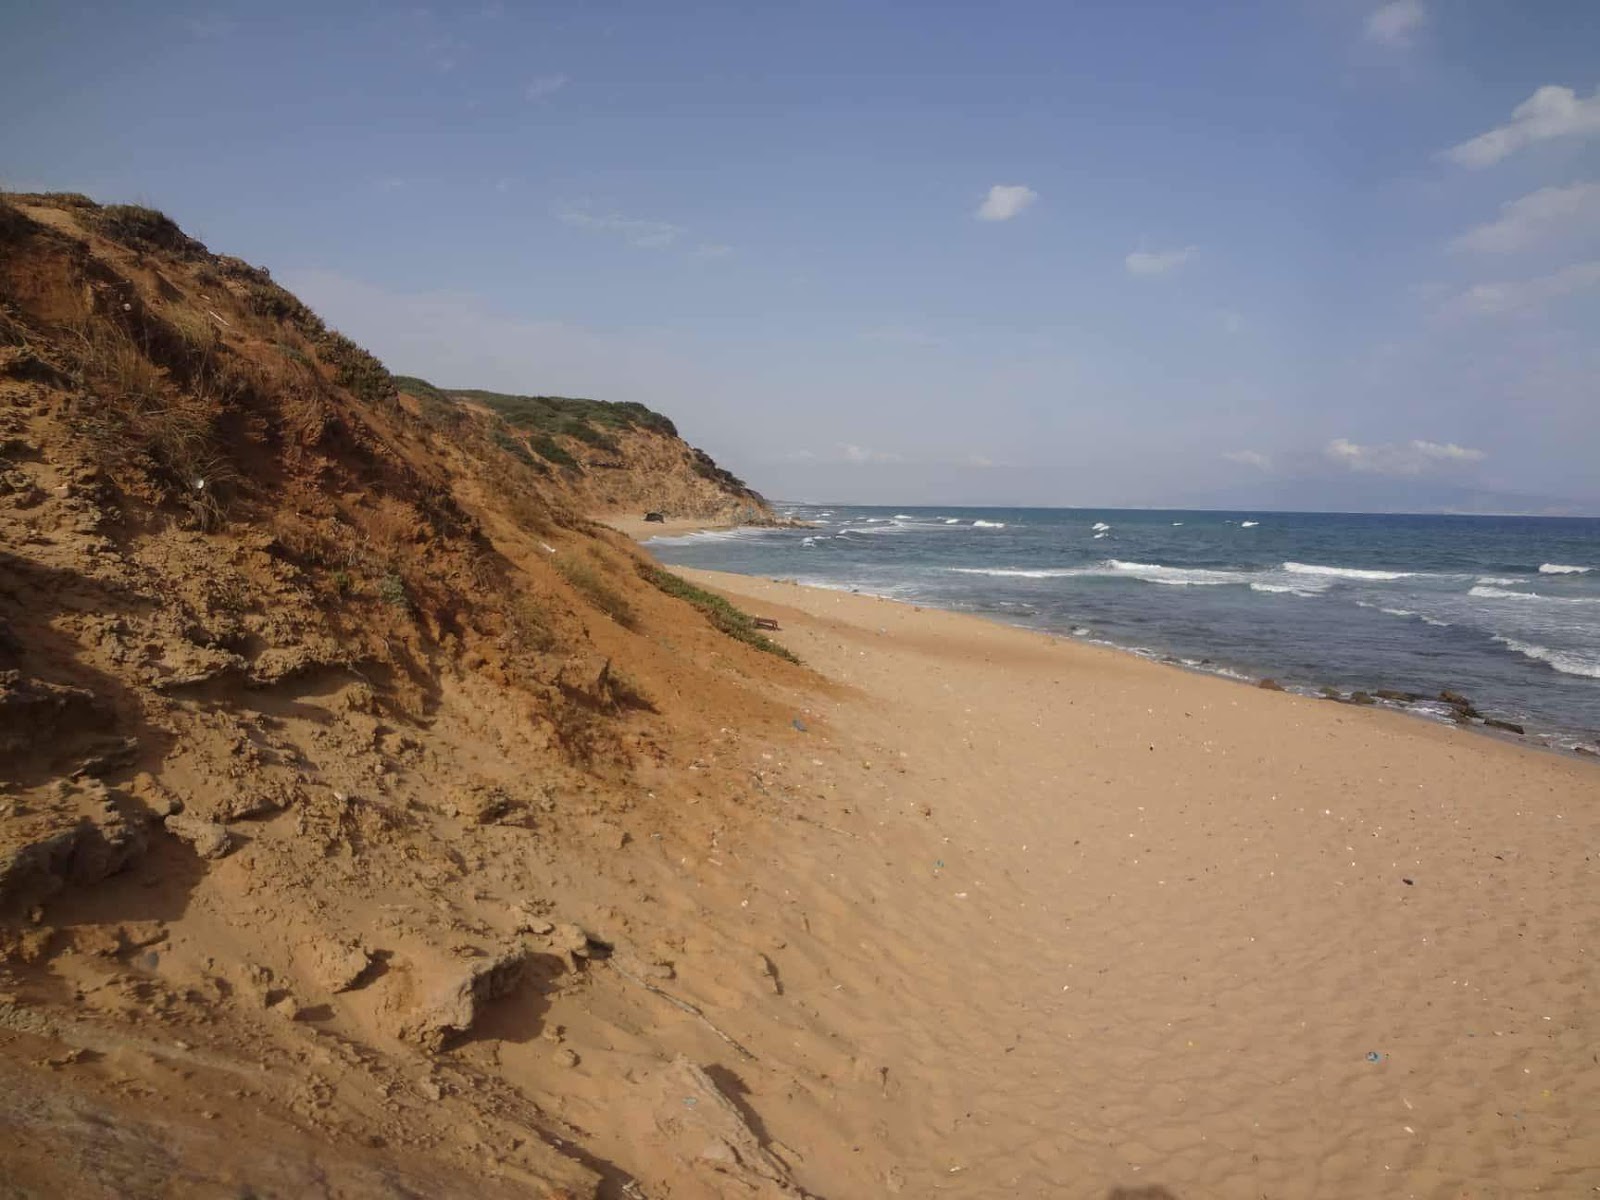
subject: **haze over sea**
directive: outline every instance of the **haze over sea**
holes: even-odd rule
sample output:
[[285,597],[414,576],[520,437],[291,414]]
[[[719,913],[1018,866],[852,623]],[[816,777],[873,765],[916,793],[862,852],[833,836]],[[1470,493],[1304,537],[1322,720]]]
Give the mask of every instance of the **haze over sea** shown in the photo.
[[[744,528],[653,539],[648,547],[667,563],[787,579],[952,609],[1113,645],[1216,673],[1274,678],[1293,690],[1398,690],[1435,698],[1444,689],[1466,694],[1485,715],[1515,722],[1561,747],[1595,747],[1600,737],[1600,519],[1417,515],[1066,509],[914,508],[784,505],[782,512],[813,524],[811,529]],[[1448,716],[1446,705],[1428,699],[1405,705],[1425,715]]]

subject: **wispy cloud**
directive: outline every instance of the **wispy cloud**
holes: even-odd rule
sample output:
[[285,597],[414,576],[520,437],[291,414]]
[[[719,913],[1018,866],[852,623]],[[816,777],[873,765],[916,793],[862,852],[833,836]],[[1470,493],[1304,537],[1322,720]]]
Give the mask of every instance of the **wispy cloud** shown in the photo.
[[1393,0],[1371,12],[1366,19],[1365,30],[1368,39],[1383,45],[1396,48],[1403,48],[1411,44],[1416,34],[1427,21],[1426,10],[1421,0]]
[[902,456],[896,453],[877,450],[853,444],[839,444],[839,450],[842,461],[855,464],[893,463],[902,461]]
[[1475,284],[1451,296],[1440,309],[1443,316],[1486,316],[1509,315],[1534,310],[1556,300],[1600,286],[1600,260],[1572,264],[1552,273],[1528,279]]
[[630,244],[641,248],[662,249],[673,245],[686,231],[682,227],[663,221],[625,217],[617,214],[599,214],[577,209],[569,209],[557,214],[562,222],[575,227],[620,237]]
[[1404,443],[1386,443],[1362,445],[1345,438],[1336,438],[1328,443],[1322,454],[1329,463],[1353,472],[1402,477],[1410,477],[1471,466],[1484,460],[1487,456],[1485,451],[1447,442],[1443,443],[1419,439]]
[[1234,310],[1224,310],[1220,313],[1220,317],[1224,331],[1230,334],[1236,334],[1242,332],[1246,327],[1247,323],[1245,317],[1240,313]]
[[563,89],[570,81],[566,74],[550,74],[536,77],[528,82],[524,89],[525,98],[531,101],[541,100]]
[[1513,110],[1510,121],[1455,146],[1443,153],[1443,157],[1461,166],[1477,169],[1490,166],[1527,145],[1560,137],[1590,136],[1600,133],[1600,87],[1588,99],[1580,99],[1574,90],[1565,86],[1547,85],[1540,88]]
[[977,220],[995,222],[1013,219],[1037,201],[1040,195],[1028,186],[995,184],[990,188],[985,198],[974,214]]
[[1456,238],[1450,245],[1452,250],[1482,253],[1509,253],[1570,230],[1600,227],[1600,182],[1583,182],[1564,187],[1547,187],[1502,205],[1500,218],[1479,226]]
[[1134,276],[1154,276],[1166,274],[1181,267],[1192,259],[1198,252],[1198,247],[1190,246],[1179,249],[1155,252],[1140,250],[1129,253],[1124,260],[1127,271]]
[[695,247],[691,254],[695,257],[705,259],[714,259],[727,257],[734,253],[734,246],[720,243],[701,243]]
[[1265,471],[1271,469],[1273,463],[1269,455],[1250,449],[1243,449],[1225,452],[1220,456],[1227,461],[1256,468]]

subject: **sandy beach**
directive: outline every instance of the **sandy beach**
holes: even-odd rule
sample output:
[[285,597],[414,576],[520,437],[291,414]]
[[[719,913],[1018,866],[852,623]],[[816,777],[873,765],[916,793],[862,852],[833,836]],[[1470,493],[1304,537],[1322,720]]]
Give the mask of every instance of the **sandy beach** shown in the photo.
[[1594,881],[1596,767],[1391,713],[1268,692],[958,615],[754,578],[686,572],[783,626],[782,638],[838,688],[827,700],[795,692],[796,725],[763,756],[757,786],[787,799],[802,822],[744,835],[718,858],[741,882],[742,924],[783,982],[769,1015],[797,1036],[748,1030],[757,1054],[786,1060],[827,1088],[827,1104],[789,1104],[796,1092],[751,1096],[779,1142],[808,1142],[799,1178],[822,1195],[1221,1197],[1583,1195],[1600,1186],[1600,1098],[1593,948],[1600,912]]

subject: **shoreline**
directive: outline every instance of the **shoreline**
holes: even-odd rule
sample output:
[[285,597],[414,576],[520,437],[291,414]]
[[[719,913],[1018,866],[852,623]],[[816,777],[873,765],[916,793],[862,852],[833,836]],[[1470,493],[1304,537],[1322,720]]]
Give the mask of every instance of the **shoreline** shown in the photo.
[[[1442,710],[1454,708],[1442,699],[1419,695],[1416,701],[1400,702],[1375,696],[1378,689],[1345,691],[1324,685],[1283,684],[1270,674],[1254,675],[1219,662],[1214,670],[1202,663],[1192,663],[1168,653],[1011,621],[995,615],[945,607],[922,601],[911,601],[839,585],[803,582],[779,577],[665,565],[680,573],[699,573],[709,577],[761,579],[824,592],[867,596],[882,602],[904,605],[915,610],[949,613],[1078,645],[1091,646],[1190,674],[1348,707],[1398,713],[1426,724],[1467,731],[1492,740],[1600,764],[1600,739],[1593,743],[1579,741],[1567,734],[1543,732],[1529,725],[1522,734],[1486,726],[1483,718],[1455,720]],[[624,528],[610,518],[606,522],[647,550],[653,538],[732,531],[747,524],[710,524],[702,520],[683,519],[663,525],[634,521],[636,528]],[[1372,696],[1371,703],[1352,699],[1357,695]],[[1277,687],[1262,687],[1269,680]],[[1572,745],[1562,744],[1563,738],[1573,741]],[[1425,704],[1441,708],[1418,708]]]

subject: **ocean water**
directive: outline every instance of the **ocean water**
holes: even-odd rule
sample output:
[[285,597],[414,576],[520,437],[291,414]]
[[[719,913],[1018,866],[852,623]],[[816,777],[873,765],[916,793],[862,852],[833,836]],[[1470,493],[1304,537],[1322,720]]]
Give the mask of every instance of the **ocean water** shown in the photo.
[[[1595,746],[1600,739],[1600,519],[1121,510],[900,508],[782,505],[782,511],[815,526],[792,530],[745,529],[656,538],[647,545],[664,562],[850,589],[955,610],[1113,645],[1198,669],[1253,679],[1269,675],[1294,690],[1396,690],[1434,696],[1446,689],[1467,695],[1484,714],[1518,722],[1556,746]],[[1444,719],[1444,706],[1425,702],[1405,706]]]

